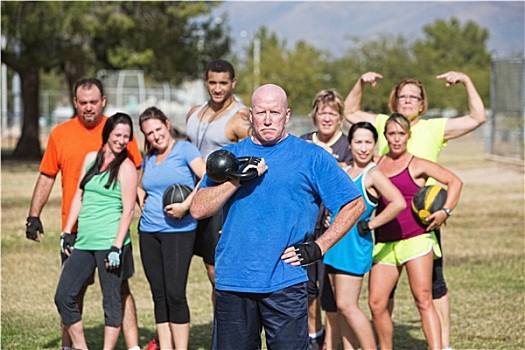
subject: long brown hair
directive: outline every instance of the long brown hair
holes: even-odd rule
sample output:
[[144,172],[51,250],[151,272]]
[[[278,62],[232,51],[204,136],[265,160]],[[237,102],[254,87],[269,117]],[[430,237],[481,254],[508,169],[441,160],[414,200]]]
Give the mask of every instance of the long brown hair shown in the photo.
[[[109,117],[104,126],[102,133],[102,144],[96,155],[95,163],[93,165],[85,174],[80,184],[80,187],[83,191],[85,186],[95,175],[99,174],[104,162],[104,147],[108,141],[110,134],[118,124],[125,124],[130,126],[130,137],[129,141],[132,141],[133,137],[133,124],[130,116],[124,113],[117,113]],[[109,165],[107,171],[109,171],[109,178],[104,187],[108,189],[111,185],[115,186],[117,182],[118,172],[122,163],[128,156],[127,148],[124,148]]]
[[[167,127],[168,127],[169,118],[159,109],[153,106],[148,108],[140,115],[139,120],[139,124],[142,132],[143,132],[142,127],[142,123],[150,119],[156,119],[160,121]],[[151,143],[147,141],[147,138],[145,138],[144,145],[144,149],[147,156],[151,156],[155,150]],[[175,139],[177,136],[176,132],[174,128],[170,128],[170,133],[171,137]]]

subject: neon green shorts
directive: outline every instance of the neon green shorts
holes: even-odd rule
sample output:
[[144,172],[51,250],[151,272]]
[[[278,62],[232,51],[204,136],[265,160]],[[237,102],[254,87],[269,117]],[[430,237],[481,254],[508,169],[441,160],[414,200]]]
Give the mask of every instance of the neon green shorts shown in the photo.
[[393,242],[379,243],[375,244],[373,252],[373,263],[397,266],[403,265],[409,261],[427,254],[433,249],[434,254],[434,258],[441,257],[442,254],[434,232],[428,233],[428,232],[418,236]]

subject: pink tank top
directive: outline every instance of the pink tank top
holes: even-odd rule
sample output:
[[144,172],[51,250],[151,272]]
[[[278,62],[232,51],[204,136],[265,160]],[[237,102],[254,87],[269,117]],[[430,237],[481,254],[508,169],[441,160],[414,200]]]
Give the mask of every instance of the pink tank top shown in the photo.
[[[417,222],[412,213],[411,208],[411,203],[416,191],[420,188],[413,180],[409,172],[408,166],[413,158],[412,158],[405,169],[400,173],[389,178],[394,185],[399,189],[406,201],[406,207],[395,219],[384,225],[375,229],[375,237],[377,242],[391,242],[414,237],[423,234],[426,230],[426,228]],[[381,197],[377,209],[377,214],[381,213],[388,203],[383,197]]]

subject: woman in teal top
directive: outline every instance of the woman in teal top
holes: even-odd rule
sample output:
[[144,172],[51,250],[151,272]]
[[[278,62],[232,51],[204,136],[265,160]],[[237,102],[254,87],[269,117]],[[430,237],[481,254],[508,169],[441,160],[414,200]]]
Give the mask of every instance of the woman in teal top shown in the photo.
[[[402,194],[377,167],[373,160],[378,136],[376,129],[370,122],[359,122],[351,126],[348,135],[348,139],[353,158],[353,164],[345,168],[346,173],[354,182],[361,191],[366,207],[365,212],[360,216],[359,221],[347,234],[326,253],[323,259],[334,294],[338,310],[357,337],[355,340],[345,323],[341,328],[344,337],[357,349],[359,344],[362,349],[375,349],[376,345],[372,328],[368,319],[359,306],[359,299],[364,275],[370,271],[372,265],[373,241],[371,230],[383,225],[396,217],[406,206]],[[372,217],[380,197],[384,197],[388,204],[384,211],[380,214]],[[336,338],[329,340],[334,344],[338,344]]]
[[84,335],[81,314],[76,298],[82,288],[97,268],[103,296],[103,303],[105,319],[104,349],[113,349],[117,341],[122,323],[122,310],[120,294],[120,288],[126,261],[125,256],[131,254],[129,229],[133,216],[137,190],[137,172],[133,163],[128,157],[126,146],[132,139],[133,131],[131,117],[122,113],[117,113],[108,119],[102,133],[102,145],[98,152],[91,152],[85,157],[80,183],[72,203],[69,215],[62,236],[67,237],[78,218],[78,233],[74,248],[70,254],[70,246],[62,244],[61,249],[70,256],[64,264],[55,296],[55,302],[64,324],[73,342],[75,348],[88,349]]

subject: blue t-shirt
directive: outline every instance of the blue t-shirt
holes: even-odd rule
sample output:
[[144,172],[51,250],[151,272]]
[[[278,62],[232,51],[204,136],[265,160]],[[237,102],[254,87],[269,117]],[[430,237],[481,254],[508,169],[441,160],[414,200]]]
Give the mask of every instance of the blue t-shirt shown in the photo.
[[142,167],[143,171],[142,186],[147,195],[139,225],[140,232],[184,232],[196,229],[197,223],[189,213],[179,220],[169,217],[164,211],[162,200],[163,194],[166,188],[174,184],[183,184],[189,186],[192,190],[195,186],[196,178],[190,167],[190,163],[196,158],[201,157],[201,155],[197,148],[188,141],[177,141],[166,158],[159,164],[155,164],[157,155],[156,151],[151,157],[146,156],[143,161]]
[[[272,146],[265,146],[254,143],[251,138],[223,147],[238,156],[254,156],[264,158],[268,167],[267,172],[261,176],[246,182],[232,195],[223,208],[224,222],[222,234],[216,249],[216,286],[217,290],[260,293],[273,292],[307,280],[305,268],[284,263],[280,257],[286,248],[305,241],[306,237],[313,234],[321,200],[331,212],[336,210],[360,196],[360,192],[333,157],[322,148],[289,134],[285,139]],[[206,187],[216,185],[205,176],[199,187]]]

